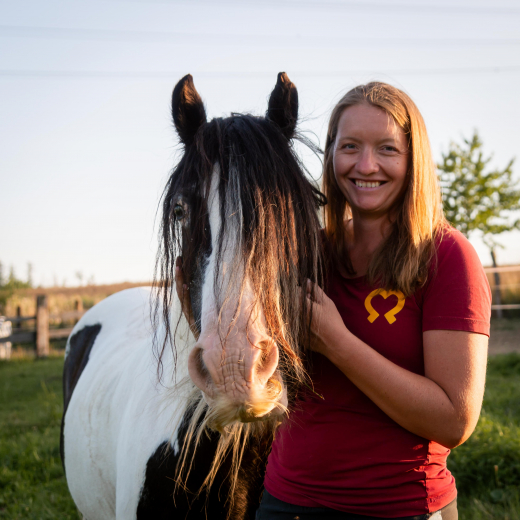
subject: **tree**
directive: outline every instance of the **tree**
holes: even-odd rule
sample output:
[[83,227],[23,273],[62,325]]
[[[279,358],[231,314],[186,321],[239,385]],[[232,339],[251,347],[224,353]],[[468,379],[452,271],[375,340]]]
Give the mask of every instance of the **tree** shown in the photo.
[[5,311],[5,307],[9,298],[13,295],[16,290],[21,289],[33,287],[29,281],[25,282],[17,278],[14,271],[14,269],[11,265],[7,279],[3,276],[3,266],[0,261],[0,314]]
[[33,286],[33,264],[29,262],[27,265],[27,282],[30,288],[31,287]]
[[[484,242],[490,250],[493,266],[497,268],[495,249],[503,246],[496,241],[495,236],[504,232],[520,228],[520,218],[516,218],[513,212],[520,209],[520,188],[518,180],[513,179],[513,158],[504,169],[487,169],[492,156],[485,158],[482,149],[482,142],[475,130],[471,139],[465,139],[462,146],[452,142],[447,153],[442,155],[442,163],[438,165],[444,210],[449,223],[468,237],[475,232],[480,232]],[[495,279],[497,304],[501,304],[500,293],[500,275],[495,271]],[[497,315],[501,317],[501,310]]]

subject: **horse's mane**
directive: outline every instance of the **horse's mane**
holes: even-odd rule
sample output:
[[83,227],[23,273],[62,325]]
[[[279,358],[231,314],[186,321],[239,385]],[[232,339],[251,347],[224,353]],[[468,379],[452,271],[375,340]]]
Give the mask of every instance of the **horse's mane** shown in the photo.
[[[171,347],[176,361],[175,324],[171,323],[171,305],[176,296],[174,279],[176,257],[182,254],[184,278],[189,282],[196,277],[201,248],[211,240],[208,228],[208,197],[212,175],[218,174],[221,228],[217,238],[216,265],[220,267],[227,234],[235,218],[242,233],[238,239],[240,254],[236,255],[237,271],[244,274],[239,286],[244,290],[244,279],[249,279],[259,304],[264,312],[268,330],[278,346],[280,355],[279,369],[291,395],[306,379],[304,355],[310,340],[310,322],[305,312],[305,294],[301,289],[309,279],[323,286],[322,250],[317,208],[325,203],[325,198],[309,180],[308,172],[295,154],[292,144],[270,119],[233,113],[229,118],[217,118],[199,127],[192,144],[186,145],[183,157],[173,171],[164,190],[160,234],[161,243],[157,256],[155,283],[159,290],[155,306],[155,325],[162,321],[167,332],[161,344],[155,344],[160,373],[165,350]],[[265,430],[267,425],[234,424],[221,428],[211,420],[211,413],[196,390],[190,406],[194,413],[190,435],[196,446],[204,428],[209,424],[224,433],[216,461],[230,451],[238,471],[244,443],[251,432]],[[183,244],[181,227],[175,219],[174,209],[181,195],[188,203],[190,240]],[[227,298],[219,284],[221,272],[215,274],[214,291],[219,312]],[[183,467],[190,467],[185,457],[189,447],[184,446]],[[307,145],[316,150],[305,138],[301,138]]]

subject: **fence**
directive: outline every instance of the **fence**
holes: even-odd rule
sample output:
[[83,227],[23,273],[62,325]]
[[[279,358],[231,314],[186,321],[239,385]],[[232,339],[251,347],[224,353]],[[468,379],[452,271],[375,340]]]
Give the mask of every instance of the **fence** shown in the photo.
[[[51,339],[58,339],[67,338],[70,334],[73,327],[61,328],[50,328],[50,321],[72,322],[76,321],[85,313],[81,300],[76,301],[76,310],[62,312],[58,314],[50,314],[48,306],[48,295],[38,295],[36,298],[36,316],[23,316],[9,317],[4,320],[19,325],[11,331],[11,335],[4,337],[0,337],[0,343],[36,343],[36,357],[45,357],[49,355]],[[22,328],[20,324],[31,321],[35,321],[35,329]]]
[[[27,296],[33,303],[36,298],[36,311],[34,316],[21,316],[20,306],[16,310],[17,316],[4,319],[5,325],[10,321],[13,327],[11,334],[0,333],[0,352],[7,351],[6,347],[11,343],[31,343],[36,344],[36,355],[43,358],[49,354],[51,339],[63,339],[69,336],[73,327],[51,328],[51,322],[72,323],[78,320],[84,314],[82,297],[78,297],[75,303],[75,310],[65,311],[58,313],[49,313],[48,296],[57,293],[71,293],[70,297],[79,293],[90,296],[100,293],[99,299],[127,288],[150,285],[146,283],[127,283],[104,286],[90,286],[79,288],[56,288],[46,289],[46,294],[37,294],[41,289],[25,290]],[[485,268],[493,295],[492,309],[496,317],[503,317],[503,311],[520,311],[520,265],[516,266],[490,267]],[[35,322],[35,327],[22,327],[28,322]],[[14,312],[14,306],[10,312]]]
[[503,311],[520,310],[520,265],[514,266],[492,267],[486,267],[485,269],[492,292],[493,298],[492,310],[494,311],[494,315],[499,318],[503,317]]

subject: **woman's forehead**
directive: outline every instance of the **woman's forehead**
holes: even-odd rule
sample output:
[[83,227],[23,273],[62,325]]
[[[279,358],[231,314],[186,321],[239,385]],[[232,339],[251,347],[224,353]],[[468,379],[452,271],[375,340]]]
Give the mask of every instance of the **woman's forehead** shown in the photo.
[[342,113],[338,122],[337,135],[337,139],[341,139],[350,137],[360,139],[381,139],[385,138],[399,140],[406,140],[403,129],[397,124],[393,117],[384,110],[376,106],[365,103],[354,105],[346,108]]

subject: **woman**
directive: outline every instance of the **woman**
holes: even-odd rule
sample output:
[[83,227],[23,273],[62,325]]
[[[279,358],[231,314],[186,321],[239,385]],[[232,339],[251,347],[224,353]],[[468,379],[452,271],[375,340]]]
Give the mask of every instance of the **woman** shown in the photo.
[[444,221],[436,175],[424,122],[414,103],[405,93],[389,85],[376,82],[354,88],[343,97],[332,112],[326,141],[323,190],[329,201],[325,211],[325,243],[329,265],[325,293],[317,288],[313,309],[314,350],[311,374],[315,390],[306,394],[277,433],[268,464],[263,498],[257,519],[279,519],[457,518],[455,481],[445,465],[449,451],[469,438],[479,417],[484,388],[490,313],[490,290],[479,259],[467,240]]

